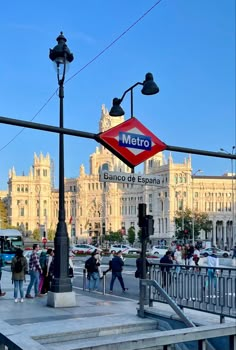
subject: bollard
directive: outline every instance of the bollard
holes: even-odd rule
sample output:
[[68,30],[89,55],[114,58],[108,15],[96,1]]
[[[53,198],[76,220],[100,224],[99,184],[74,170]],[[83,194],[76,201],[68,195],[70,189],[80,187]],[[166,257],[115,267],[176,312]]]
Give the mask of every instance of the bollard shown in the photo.
[[106,293],[106,274],[104,274],[103,277],[103,295],[107,294]]
[[83,269],[83,291],[87,290],[86,289],[86,284],[87,278],[86,273],[86,269]]

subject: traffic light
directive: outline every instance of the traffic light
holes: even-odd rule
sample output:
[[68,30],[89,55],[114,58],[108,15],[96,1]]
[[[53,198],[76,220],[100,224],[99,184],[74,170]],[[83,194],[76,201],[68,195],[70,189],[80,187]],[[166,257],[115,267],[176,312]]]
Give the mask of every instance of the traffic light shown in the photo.
[[144,239],[148,239],[150,235],[153,235],[154,233],[154,220],[152,215],[146,215],[145,218],[145,222],[142,232],[142,238]]
[[144,203],[139,203],[138,208],[138,225],[139,227],[143,227],[145,225],[146,209],[146,204]]

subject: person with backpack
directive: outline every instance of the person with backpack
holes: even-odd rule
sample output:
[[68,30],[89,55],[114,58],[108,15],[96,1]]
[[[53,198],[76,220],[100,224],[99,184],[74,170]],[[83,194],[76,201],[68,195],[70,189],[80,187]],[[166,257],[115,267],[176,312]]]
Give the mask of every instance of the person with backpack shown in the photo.
[[47,255],[45,251],[42,251],[39,258],[39,261],[42,271],[41,275],[40,273],[39,286],[39,292],[42,294],[47,294],[46,282],[47,266],[47,259],[48,259]]
[[[14,299],[16,304],[18,301],[23,302],[24,300],[23,282],[25,281],[25,275],[27,272],[27,261],[25,257],[23,255],[23,251],[19,248],[17,248],[15,256],[12,260],[11,267],[12,275],[12,279],[14,286]],[[20,299],[18,299],[18,292],[19,290]]]
[[2,268],[4,265],[4,261],[0,252],[0,297],[5,296],[6,294],[6,292],[2,292],[1,285]]
[[100,266],[99,257],[99,255],[96,249],[92,252],[92,253],[90,258],[86,260],[85,264],[85,268],[87,271],[88,287],[89,291],[95,290],[97,291],[99,287],[100,276],[99,275],[99,271],[98,267]]
[[39,292],[39,277],[41,272],[42,274],[42,270],[39,261],[38,250],[39,252],[39,245],[37,244],[33,244],[33,250],[29,260],[29,266],[30,282],[27,289],[26,295],[25,297],[29,299],[32,299],[33,297],[30,293],[33,286],[34,286],[35,297],[42,297],[42,296]]

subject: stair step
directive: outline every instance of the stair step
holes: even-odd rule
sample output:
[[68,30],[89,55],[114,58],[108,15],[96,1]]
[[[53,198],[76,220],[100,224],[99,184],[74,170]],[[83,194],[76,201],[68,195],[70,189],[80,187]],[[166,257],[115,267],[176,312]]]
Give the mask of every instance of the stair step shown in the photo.
[[146,349],[151,350],[162,350],[164,346],[159,346],[153,343],[153,340],[150,345],[149,339],[153,337],[154,333],[156,337],[162,332],[155,329],[151,330],[136,332],[131,332],[124,334],[111,334],[106,336],[102,336],[94,337],[87,339],[83,338],[81,339],[71,340],[63,342],[58,342],[43,344],[48,350],[105,350],[138,350],[136,349],[142,350]]
[[115,326],[101,325],[94,327],[89,328],[89,319],[86,321],[88,322],[87,327],[82,329],[78,327],[79,328],[72,331],[61,332],[53,333],[54,332],[42,334],[37,336],[33,336],[33,339],[37,341],[43,345],[56,344],[60,345],[64,343],[73,341],[74,342],[80,340],[80,341],[97,338],[96,339],[105,337],[106,336],[112,336],[112,337],[120,335],[126,336],[128,334],[138,333],[149,331],[153,331],[157,330],[158,326],[158,322],[155,320],[150,320],[146,319],[142,320],[137,318],[135,323],[126,323],[120,324]]

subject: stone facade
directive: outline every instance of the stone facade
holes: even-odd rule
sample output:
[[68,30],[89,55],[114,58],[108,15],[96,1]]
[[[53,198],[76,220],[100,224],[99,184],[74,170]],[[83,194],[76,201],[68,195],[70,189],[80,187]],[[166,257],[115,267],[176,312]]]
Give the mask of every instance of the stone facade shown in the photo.
[[[160,241],[164,239],[170,242],[174,236],[175,226],[174,219],[176,210],[185,207],[207,213],[213,224],[213,231],[207,236],[202,231],[202,239],[209,239],[215,244],[222,247],[226,245],[231,248],[235,241],[232,232],[232,222],[236,222],[233,197],[235,190],[235,177],[233,180],[232,174],[226,174],[222,176],[207,176],[193,175],[192,170],[191,158],[184,159],[183,163],[174,163],[171,153],[166,161],[162,152],[144,162],[144,174],[153,174],[162,176],[161,187],[128,184],[104,183],[99,181],[99,173],[101,169],[112,171],[131,172],[129,168],[100,144],[90,158],[90,166],[89,173],[86,173],[84,166],[80,166],[79,177],[71,179],[65,179],[65,204],[66,218],[69,236],[80,241],[91,241],[91,236],[100,236],[109,231],[126,230],[133,226],[137,235],[139,228],[137,224],[138,204],[143,202],[147,204],[147,214],[153,215],[155,223],[155,233],[152,241]],[[58,218],[58,190],[53,187],[52,174],[52,164],[49,154],[45,156],[35,154],[33,165],[27,176],[17,176],[14,168],[9,171],[7,203],[8,203],[8,220],[11,225],[20,226],[25,230],[33,230],[39,226],[44,227],[46,231],[51,228],[56,229]],[[100,133],[125,121],[123,117],[111,117],[103,105],[99,126]]]

